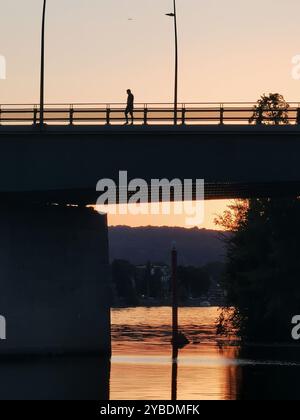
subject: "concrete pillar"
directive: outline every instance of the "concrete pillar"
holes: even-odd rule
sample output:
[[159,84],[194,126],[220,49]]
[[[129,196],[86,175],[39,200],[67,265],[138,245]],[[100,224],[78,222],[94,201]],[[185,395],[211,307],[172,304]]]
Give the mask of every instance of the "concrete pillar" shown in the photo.
[[17,355],[77,354],[90,353],[110,355],[110,280],[108,250],[107,219],[91,209],[74,207],[49,206],[24,208],[20,202],[20,207],[0,207],[0,315],[6,318],[6,340],[0,340],[0,354]]

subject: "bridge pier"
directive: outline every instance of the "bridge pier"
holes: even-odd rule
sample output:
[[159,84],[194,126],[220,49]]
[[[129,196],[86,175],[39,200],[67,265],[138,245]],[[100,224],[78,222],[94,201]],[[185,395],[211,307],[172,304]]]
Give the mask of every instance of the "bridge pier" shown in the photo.
[[0,355],[32,355],[96,353],[106,355],[110,355],[110,294],[107,225],[106,218],[87,208],[56,206],[23,207],[21,202],[19,207],[15,205],[0,207],[0,315],[6,318],[6,340],[0,340]]

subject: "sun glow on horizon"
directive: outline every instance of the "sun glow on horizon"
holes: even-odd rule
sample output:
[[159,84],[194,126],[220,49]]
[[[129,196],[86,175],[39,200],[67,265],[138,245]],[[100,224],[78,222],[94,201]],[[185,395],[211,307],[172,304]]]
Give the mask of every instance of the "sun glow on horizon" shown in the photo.
[[[148,214],[130,214],[130,207],[134,207],[131,205],[125,206],[125,211],[127,208],[127,214],[116,214],[118,211],[118,206],[112,206],[96,207],[97,211],[100,211],[108,215],[108,226],[119,226],[142,227],[148,226],[165,227],[179,227],[191,229],[196,228],[214,230],[221,230],[220,227],[215,224],[215,219],[226,210],[231,200],[212,200],[204,202],[204,220],[202,224],[191,226],[186,223],[187,214],[176,215],[173,210],[170,215],[165,215],[160,212],[160,214],[156,215],[151,214],[151,204],[144,203],[139,205],[135,205],[135,211],[138,207]],[[174,209],[174,203],[170,203],[170,210]]]

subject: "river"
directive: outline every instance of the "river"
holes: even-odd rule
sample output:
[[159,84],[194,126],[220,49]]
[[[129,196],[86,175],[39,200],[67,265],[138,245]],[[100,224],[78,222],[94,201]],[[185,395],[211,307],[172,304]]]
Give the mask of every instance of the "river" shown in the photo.
[[160,308],[112,309],[112,326],[113,352],[110,377],[110,400],[134,399],[157,400],[170,399],[172,385],[177,387],[177,400],[216,400],[261,399],[298,399],[299,390],[300,363],[299,346],[260,345],[241,348],[235,336],[228,339],[222,338],[216,335],[215,323],[219,312],[219,308],[181,308],[179,312],[179,321],[181,329],[191,342],[179,352],[176,380],[174,385],[174,370],[172,383],[172,365],[170,339],[170,330],[171,308]]
[[172,363],[170,342],[171,336],[171,308],[131,308],[131,309],[112,309],[112,348],[113,352],[111,362],[107,358],[79,356],[78,357],[24,358],[12,359],[0,358],[0,400],[40,400],[122,400],[126,399],[139,400],[170,400],[172,394],[179,400],[216,400],[299,399],[300,356],[299,345],[293,344],[288,346],[268,345],[241,347],[235,336],[228,339],[221,338],[216,335],[215,322],[218,315],[218,308],[179,308],[180,328],[188,338],[191,343],[179,351],[178,364]]

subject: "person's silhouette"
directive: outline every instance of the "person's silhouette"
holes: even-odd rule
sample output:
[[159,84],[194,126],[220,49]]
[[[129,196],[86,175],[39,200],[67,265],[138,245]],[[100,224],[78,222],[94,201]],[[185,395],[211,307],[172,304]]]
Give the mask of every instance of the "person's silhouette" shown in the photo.
[[135,123],[134,122],[134,114],[133,116],[134,108],[134,96],[129,88],[127,91],[128,98],[127,101],[127,106],[125,111],[126,125],[129,123],[128,116],[129,114],[131,117],[131,124]]

